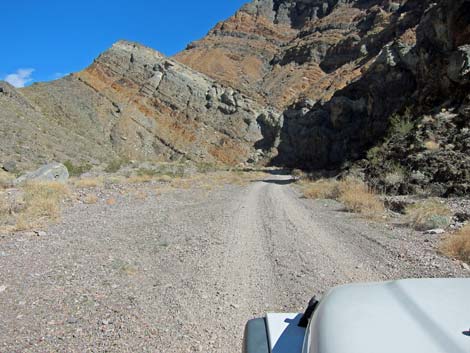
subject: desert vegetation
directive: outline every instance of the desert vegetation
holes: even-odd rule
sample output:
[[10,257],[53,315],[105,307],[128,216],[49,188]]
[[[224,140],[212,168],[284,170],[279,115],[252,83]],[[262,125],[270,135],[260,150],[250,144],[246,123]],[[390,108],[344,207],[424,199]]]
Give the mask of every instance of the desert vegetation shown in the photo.
[[23,185],[16,192],[9,195],[2,194],[0,204],[1,229],[9,231],[16,230],[25,230],[41,226],[51,221],[54,221],[60,218],[61,209],[61,205],[70,195],[70,190],[67,185],[56,182],[29,182]]
[[409,222],[414,229],[422,231],[439,228],[446,228],[450,223],[452,212],[445,204],[436,199],[431,198],[411,205],[406,208],[406,214]]
[[[50,223],[60,220],[63,207],[66,203],[80,202],[89,205],[100,203],[102,190],[112,190],[116,188],[124,195],[128,194],[135,198],[145,200],[149,191],[155,184],[154,194],[158,195],[168,190],[197,188],[209,190],[228,184],[245,185],[254,180],[263,178],[266,174],[257,172],[246,172],[238,170],[225,170],[211,164],[197,165],[188,166],[181,163],[165,163],[153,165],[146,167],[127,167],[119,173],[94,172],[84,167],[78,167],[70,162],[66,167],[73,176],[64,183],[49,181],[29,181],[18,185],[14,185],[15,176],[5,172],[0,172],[0,232],[4,233],[39,229]],[[114,205],[119,201],[109,191],[110,195],[104,196],[103,201],[108,205]],[[124,165],[114,161],[112,170],[116,170],[118,163],[120,168]],[[89,176],[84,176],[85,169],[89,172]]]
[[444,239],[442,243],[440,248],[442,252],[446,255],[450,257],[455,258],[470,264],[470,224],[468,224],[462,228],[455,233],[451,235]]
[[303,192],[305,197],[316,199],[332,199],[341,202],[347,211],[358,213],[371,218],[383,216],[385,212],[385,208],[383,203],[378,196],[375,191],[364,182],[358,178],[348,177],[343,180],[327,179],[321,179],[313,182],[307,181],[302,183]]

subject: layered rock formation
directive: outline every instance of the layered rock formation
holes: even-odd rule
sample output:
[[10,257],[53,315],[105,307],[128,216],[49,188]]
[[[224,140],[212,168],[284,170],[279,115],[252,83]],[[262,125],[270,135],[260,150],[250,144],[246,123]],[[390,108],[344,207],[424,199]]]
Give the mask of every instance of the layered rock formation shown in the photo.
[[330,99],[333,94],[361,75],[363,66],[389,41],[402,34],[403,29],[412,27],[412,19],[400,20],[401,27],[395,33],[389,23],[398,21],[394,15],[405,1],[313,0],[256,0],[248,4],[226,21],[219,23],[204,39],[190,44],[187,49],[177,55],[176,59],[220,81],[229,83],[264,103],[282,108],[293,103],[301,96],[317,101]]
[[[430,192],[437,195],[464,194],[470,192],[470,180],[468,172],[470,165],[468,131],[470,127],[468,99],[470,24],[470,1],[454,0],[435,3],[423,1],[408,1],[390,16],[389,23],[381,32],[376,33],[373,43],[379,43],[379,47],[366,44],[372,39],[368,38],[347,45],[340,43],[332,50],[340,58],[349,53],[356,53],[361,58],[361,48],[366,45],[368,54],[364,58],[370,61],[364,66],[361,76],[334,94],[330,100],[305,107],[305,101],[299,102],[285,112],[285,122],[281,138],[280,154],[277,159],[280,163],[317,169],[324,168],[344,168],[359,160],[356,164],[375,185],[390,192]],[[331,67],[323,62],[325,69]]]
[[[81,72],[51,83],[36,84],[19,91],[7,85],[3,95],[4,105],[13,107],[10,115],[0,114],[4,120],[5,132],[11,131],[8,124],[13,124],[19,115],[25,118],[21,124],[32,130],[40,130],[35,134],[17,128],[19,135],[2,145],[2,158],[14,158],[24,162],[31,162],[38,159],[38,154],[42,154],[44,159],[67,160],[86,160],[97,163],[118,156],[122,158],[144,160],[190,160],[233,165],[251,160],[256,161],[269,156],[275,144],[278,115],[274,110],[264,108],[236,90],[219,84],[205,76],[151,49],[132,43],[121,41],[98,57],[90,67]],[[37,134],[51,137],[50,141],[36,146],[31,137]],[[12,150],[18,147],[18,141],[24,141],[26,150],[17,150],[16,157]],[[14,113],[18,106],[25,112]],[[42,149],[32,153],[27,152],[37,148]]]

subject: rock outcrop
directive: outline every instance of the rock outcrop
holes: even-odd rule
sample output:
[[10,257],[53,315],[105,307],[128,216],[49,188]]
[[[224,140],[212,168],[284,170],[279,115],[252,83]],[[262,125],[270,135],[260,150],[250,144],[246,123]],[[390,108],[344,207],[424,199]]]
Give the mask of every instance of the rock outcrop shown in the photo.
[[[35,84],[19,91],[5,84],[1,94],[5,106],[12,107],[10,114],[0,114],[4,121],[3,127],[18,124],[19,110],[22,122],[30,132],[17,128],[18,136],[1,146],[2,158],[7,158],[21,140],[25,148],[17,151],[18,159],[31,162],[40,159],[52,159],[64,161],[68,159],[97,163],[117,157],[129,159],[170,161],[183,160],[234,165],[250,161],[256,162],[275,153],[275,146],[270,145],[265,149],[255,147],[256,143],[265,139],[262,133],[276,134],[279,114],[273,109],[263,107],[235,89],[219,84],[205,76],[153,50],[134,43],[121,41],[97,58],[93,64],[85,70],[54,82]],[[37,134],[44,140],[50,135],[50,142],[43,141],[39,149],[34,140]],[[267,128],[267,121],[272,122],[272,126]],[[12,130],[5,129],[5,133],[11,134]],[[262,129],[260,123],[263,119]]]
[[[412,5],[409,12],[401,5],[405,1],[315,0],[255,0],[245,6],[232,17],[220,23],[203,39],[190,44],[187,49],[177,55],[176,59],[215,79],[234,86],[263,103],[283,108],[303,97],[318,101],[330,100],[334,93],[362,75],[364,66],[391,40],[402,35],[417,22],[410,10],[420,6]],[[399,18],[404,11],[407,18]]]
[[[470,192],[468,131],[470,127],[468,97],[470,25],[470,2],[465,0],[455,0],[442,2],[408,1],[396,10],[391,16],[387,27],[375,34],[375,43],[387,43],[376,47],[367,44],[367,61],[360,77],[336,92],[330,100],[317,103],[305,110],[302,100],[286,111],[277,160],[280,164],[316,169],[342,169],[355,166],[376,186],[387,191],[398,193],[421,192],[439,195],[464,194]],[[348,52],[359,52],[367,38],[359,41],[354,45],[339,44],[334,50],[337,54]],[[329,63],[322,62],[326,69],[331,67]]]
[[15,180],[15,184],[19,184],[30,181],[52,181],[64,183],[68,180],[69,176],[69,172],[65,165],[58,163],[54,162],[40,167],[40,168],[35,171],[29,172],[21,176]]

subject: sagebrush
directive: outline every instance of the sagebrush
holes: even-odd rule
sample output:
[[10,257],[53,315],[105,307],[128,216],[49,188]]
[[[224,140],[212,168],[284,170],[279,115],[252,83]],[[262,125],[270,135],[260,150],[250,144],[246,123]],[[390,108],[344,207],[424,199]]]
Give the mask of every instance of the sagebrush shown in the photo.
[[442,243],[440,248],[442,252],[446,255],[460,260],[466,262],[470,264],[470,224],[468,224],[455,233],[446,238]]

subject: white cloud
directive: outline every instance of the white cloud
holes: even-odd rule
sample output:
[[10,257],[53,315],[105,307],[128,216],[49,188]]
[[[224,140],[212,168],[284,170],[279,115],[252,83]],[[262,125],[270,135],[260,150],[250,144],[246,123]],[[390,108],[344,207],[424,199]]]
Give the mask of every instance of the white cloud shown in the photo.
[[28,83],[33,81],[32,76],[32,74],[35,70],[31,68],[26,68],[28,69],[18,69],[15,73],[9,74],[3,79],[7,82],[16,87],[23,87]]
[[53,80],[59,79],[69,74],[65,73],[59,72],[57,72],[55,73],[51,76]]

